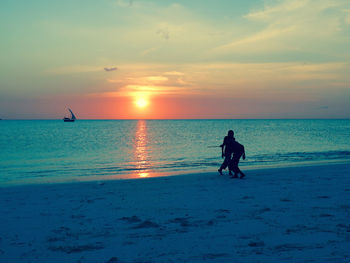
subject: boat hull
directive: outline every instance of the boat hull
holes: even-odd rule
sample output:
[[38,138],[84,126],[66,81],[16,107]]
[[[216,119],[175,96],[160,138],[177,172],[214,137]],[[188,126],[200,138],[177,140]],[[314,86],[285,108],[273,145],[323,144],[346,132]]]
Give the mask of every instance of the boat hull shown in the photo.
[[63,118],[64,122],[73,122],[77,119],[76,118],[74,114],[71,109],[68,108],[69,111],[71,115],[70,119],[69,117],[65,117]]

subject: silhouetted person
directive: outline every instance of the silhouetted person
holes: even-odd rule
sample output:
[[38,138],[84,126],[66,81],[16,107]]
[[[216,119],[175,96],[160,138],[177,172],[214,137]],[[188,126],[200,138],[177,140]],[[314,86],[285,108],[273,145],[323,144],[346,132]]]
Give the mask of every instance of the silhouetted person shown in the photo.
[[[224,137],[224,140],[222,145],[219,146],[222,148],[222,158],[225,158],[224,161],[218,171],[222,176],[222,170],[226,169],[229,165],[231,162],[231,158],[232,156],[235,139],[234,138],[234,133],[232,130],[228,130],[228,135]],[[229,174],[232,175],[232,173],[230,167],[229,168]]]
[[238,178],[238,174],[241,174],[239,178],[241,178],[241,179],[246,176],[245,175],[238,167],[239,161],[241,157],[242,157],[244,161],[246,157],[245,154],[245,150],[243,145],[234,140],[233,147],[233,156],[229,164],[229,170],[234,172],[234,176],[231,178]]

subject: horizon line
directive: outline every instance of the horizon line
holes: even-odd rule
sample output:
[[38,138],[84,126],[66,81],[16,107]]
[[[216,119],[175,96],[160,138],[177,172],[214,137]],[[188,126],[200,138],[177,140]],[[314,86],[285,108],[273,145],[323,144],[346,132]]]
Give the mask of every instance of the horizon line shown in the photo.
[[[76,119],[76,121],[83,120],[114,120],[350,120],[350,117],[346,118],[160,118],[131,118],[111,119],[108,118],[104,119],[103,118],[99,119],[94,119],[82,118]],[[14,118],[6,119],[2,119],[0,118],[1,121],[7,121],[5,120],[14,121],[32,121],[36,120],[40,121],[43,120],[50,120],[54,121],[55,120],[59,121],[64,119],[49,118],[47,119],[32,118],[34,119],[18,119]]]

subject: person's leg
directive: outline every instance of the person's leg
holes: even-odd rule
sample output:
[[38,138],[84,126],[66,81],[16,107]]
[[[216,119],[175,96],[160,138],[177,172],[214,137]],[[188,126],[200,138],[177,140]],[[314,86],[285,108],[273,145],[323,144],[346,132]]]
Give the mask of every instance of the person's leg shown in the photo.
[[230,178],[239,178],[237,174],[238,173],[234,173],[234,175]]
[[226,169],[230,162],[230,156],[225,156],[224,162],[223,162],[221,166],[218,170],[218,171],[220,174],[221,176],[222,174],[222,170]]
[[238,174],[242,174],[241,175],[239,178],[241,178],[241,179],[245,177],[245,174],[240,170],[238,166],[240,158],[241,158],[242,154],[236,153],[234,153],[233,157],[230,163],[230,170],[234,172],[234,176],[231,178],[238,178],[238,175]]
[[233,159],[231,159],[228,165],[229,173],[230,176],[234,175],[232,173],[234,165],[233,163]]
[[239,153],[241,154],[237,154],[235,159],[236,161],[236,168],[237,174],[241,174],[240,179],[244,178],[245,176],[245,174],[240,170],[238,166],[239,164],[240,159],[243,154],[244,153]]
[[239,158],[236,163],[236,168],[237,174],[241,174],[239,178],[241,179],[245,177],[245,174],[240,170],[238,166],[239,162]]
[[230,167],[231,171],[235,172],[234,173],[234,175],[230,178],[238,178],[237,171],[237,160],[234,158],[233,157],[230,163]]
[[237,164],[237,174],[241,174],[241,176],[239,178],[241,179],[245,177],[245,175],[239,168]]

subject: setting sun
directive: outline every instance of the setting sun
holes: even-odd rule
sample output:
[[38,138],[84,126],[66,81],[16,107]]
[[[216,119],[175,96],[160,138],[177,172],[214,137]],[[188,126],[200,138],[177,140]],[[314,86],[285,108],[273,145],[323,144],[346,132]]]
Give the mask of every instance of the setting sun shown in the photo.
[[145,107],[149,104],[148,100],[142,97],[141,98],[137,98],[135,102],[136,106],[140,108],[144,108]]

